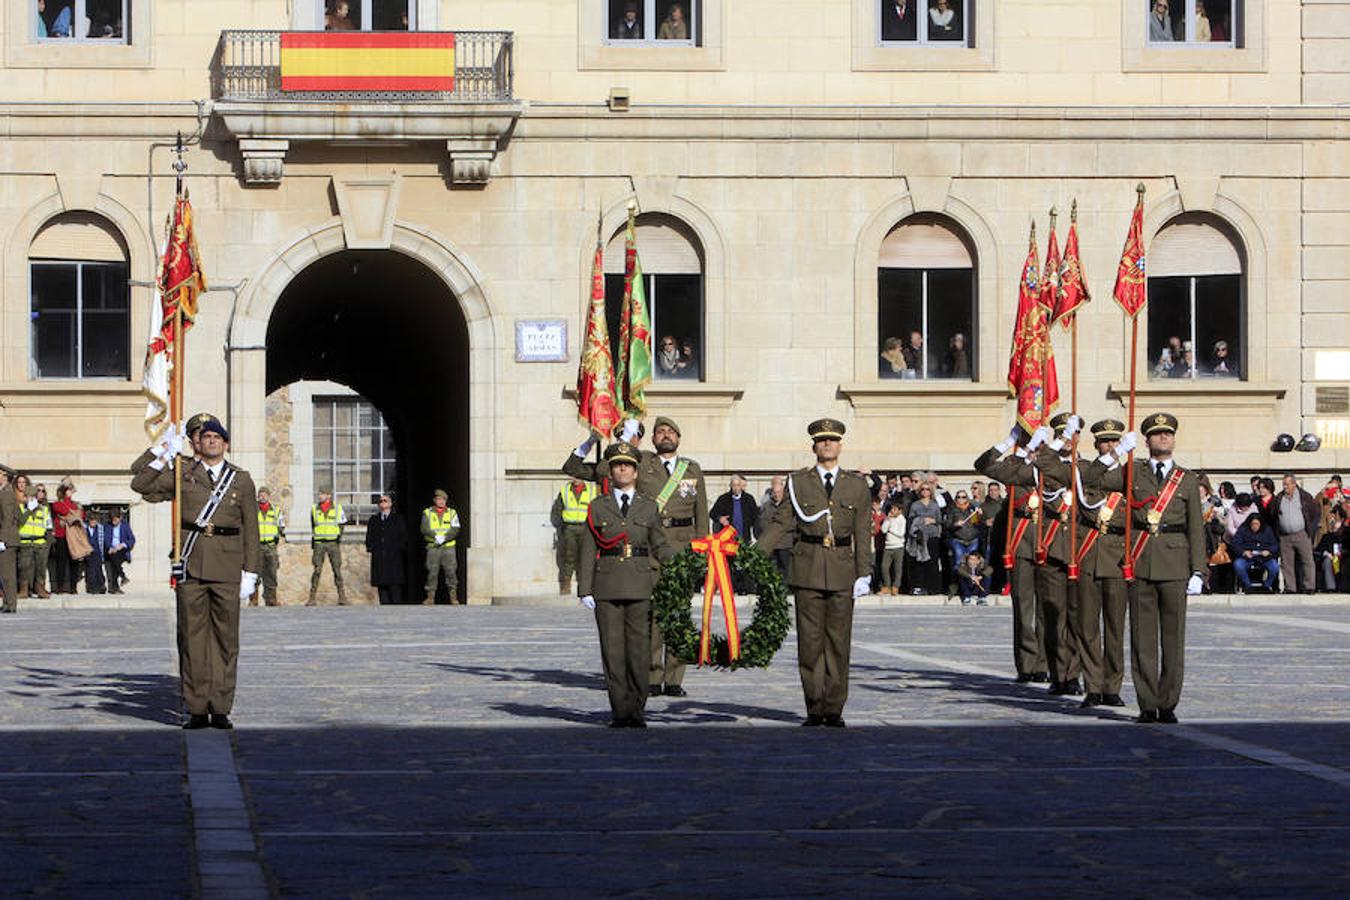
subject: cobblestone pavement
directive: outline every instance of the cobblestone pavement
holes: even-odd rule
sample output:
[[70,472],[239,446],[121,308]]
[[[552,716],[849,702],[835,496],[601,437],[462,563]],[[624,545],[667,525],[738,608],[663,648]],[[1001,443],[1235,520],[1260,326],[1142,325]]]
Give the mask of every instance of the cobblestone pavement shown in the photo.
[[1090,711],[1011,681],[1010,621],[1007,609],[905,608],[858,611],[847,729],[800,730],[801,702],[791,641],[768,671],[689,671],[687,698],[653,700],[648,731],[609,731],[593,622],[580,608],[246,609],[235,732],[179,732],[171,613],[160,610],[27,610],[0,623],[0,895],[109,896],[517,897],[1014,896],[1347,896],[1350,878],[1350,608],[1192,609],[1181,726],[1138,726],[1122,711]]

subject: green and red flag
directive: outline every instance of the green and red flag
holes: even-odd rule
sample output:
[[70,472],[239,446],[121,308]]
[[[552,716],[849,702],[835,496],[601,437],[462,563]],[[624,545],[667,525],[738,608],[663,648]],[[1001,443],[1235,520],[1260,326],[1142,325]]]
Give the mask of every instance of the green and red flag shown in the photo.
[[1143,237],[1143,189],[1141,185],[1119,264],[1113,295],[1128,317],[1134,318],[1145,305],[1147,300],[1145,248]]
[[1049,311],[1043,304],[1034,222],[1030,234],[1028,251],[1019,285],[1019,304],[1014,330],[1008,380],[1009,395],[1017,401],[1017,422],[1028,433],[1048,421],[1049,413],[1058,402],[1058,384],[1049,329]]
[[593,262],[591,297],[579,365],[577,387],[578,415],[580,420],[603,436],[610,436],[622,417],[616,404],[613,364],[606,318],[602,243],[597,241]]
[[1076,199],[1071,212],[1071,225],[1066,239],[1059,277],[1059,290],[1053,323],[1062,323],[1066,328],[1071,325],[1079,307],[1091,301],[1084,270],[1081,261],[1076,220]]
[[645,285],[637,250],[634,217],[630,210],[628,221],[625,248],[624,292],[621,310],[616,380],[619,404],[626,417],[641,418],[646,414],[645,390],[652,380],[651,330],[645,294]]

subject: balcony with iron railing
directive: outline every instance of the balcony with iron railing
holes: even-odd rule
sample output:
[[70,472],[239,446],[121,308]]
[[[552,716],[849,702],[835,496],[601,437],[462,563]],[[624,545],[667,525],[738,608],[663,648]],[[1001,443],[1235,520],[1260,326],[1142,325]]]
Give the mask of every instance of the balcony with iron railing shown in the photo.
[[222,33],[211,64],[212,110],[224,131],[238,142],[244,182],[257,185],[276,184],[283,178],[285,158],[294,143],[353,144],[441,144],[450,159],[450,180],[457,184],[482,184],[490,178],[492,160],[504,149],[523,106],[513,98],[513,33],[504,31],[411,32],[301,32],[229,30]]
[[[513,32],[499,31],[415,32],[295,32],[240,30],[223,31],[212,67],[212,92],[215,99],[250,101],[332,101],[395,100],[402,102],[496,103],[512,100],[513,64]],[[288,42],[306,42],[312,50],[315,43],[349,41],[386,44],[381,51],[395,54],[391,59],[397,64],[399,54],[425,52],[428,39],[445,48],[447,41],[446,60],[451,60],[452,82],[448,88],[392,87],[373,90],[349,87],[329,89],[290,89],[284,80],[283,46]]]

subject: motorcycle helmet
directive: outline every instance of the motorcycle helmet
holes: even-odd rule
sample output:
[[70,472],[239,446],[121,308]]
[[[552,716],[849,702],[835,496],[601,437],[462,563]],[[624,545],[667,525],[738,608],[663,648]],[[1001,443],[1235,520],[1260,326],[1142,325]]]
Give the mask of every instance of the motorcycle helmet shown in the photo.
[[1295,446],[1295,441],[1292,435],[1285,433],[1281,433],[1273,442],[1270,449],[1274,452],[1289,452],[1293,450]]
[[1321,443],[1320,437],[1312,433],[1305,433],[1298,442],[1295,449],[1302,452],[1314,452],[1320,449]]

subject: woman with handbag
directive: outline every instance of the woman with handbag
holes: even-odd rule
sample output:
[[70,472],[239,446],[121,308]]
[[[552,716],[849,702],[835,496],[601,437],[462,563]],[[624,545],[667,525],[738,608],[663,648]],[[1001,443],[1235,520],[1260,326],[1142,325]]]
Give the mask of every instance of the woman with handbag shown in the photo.
[[53,556],[54,566],[52,594],[74,593],[79,577],[79,562],[92,551],[84,527],[84,511],[80,504],[74,500],[75,484],[67,478],[60,483],[57,490],[57,499],[51,506],[53,517]]

